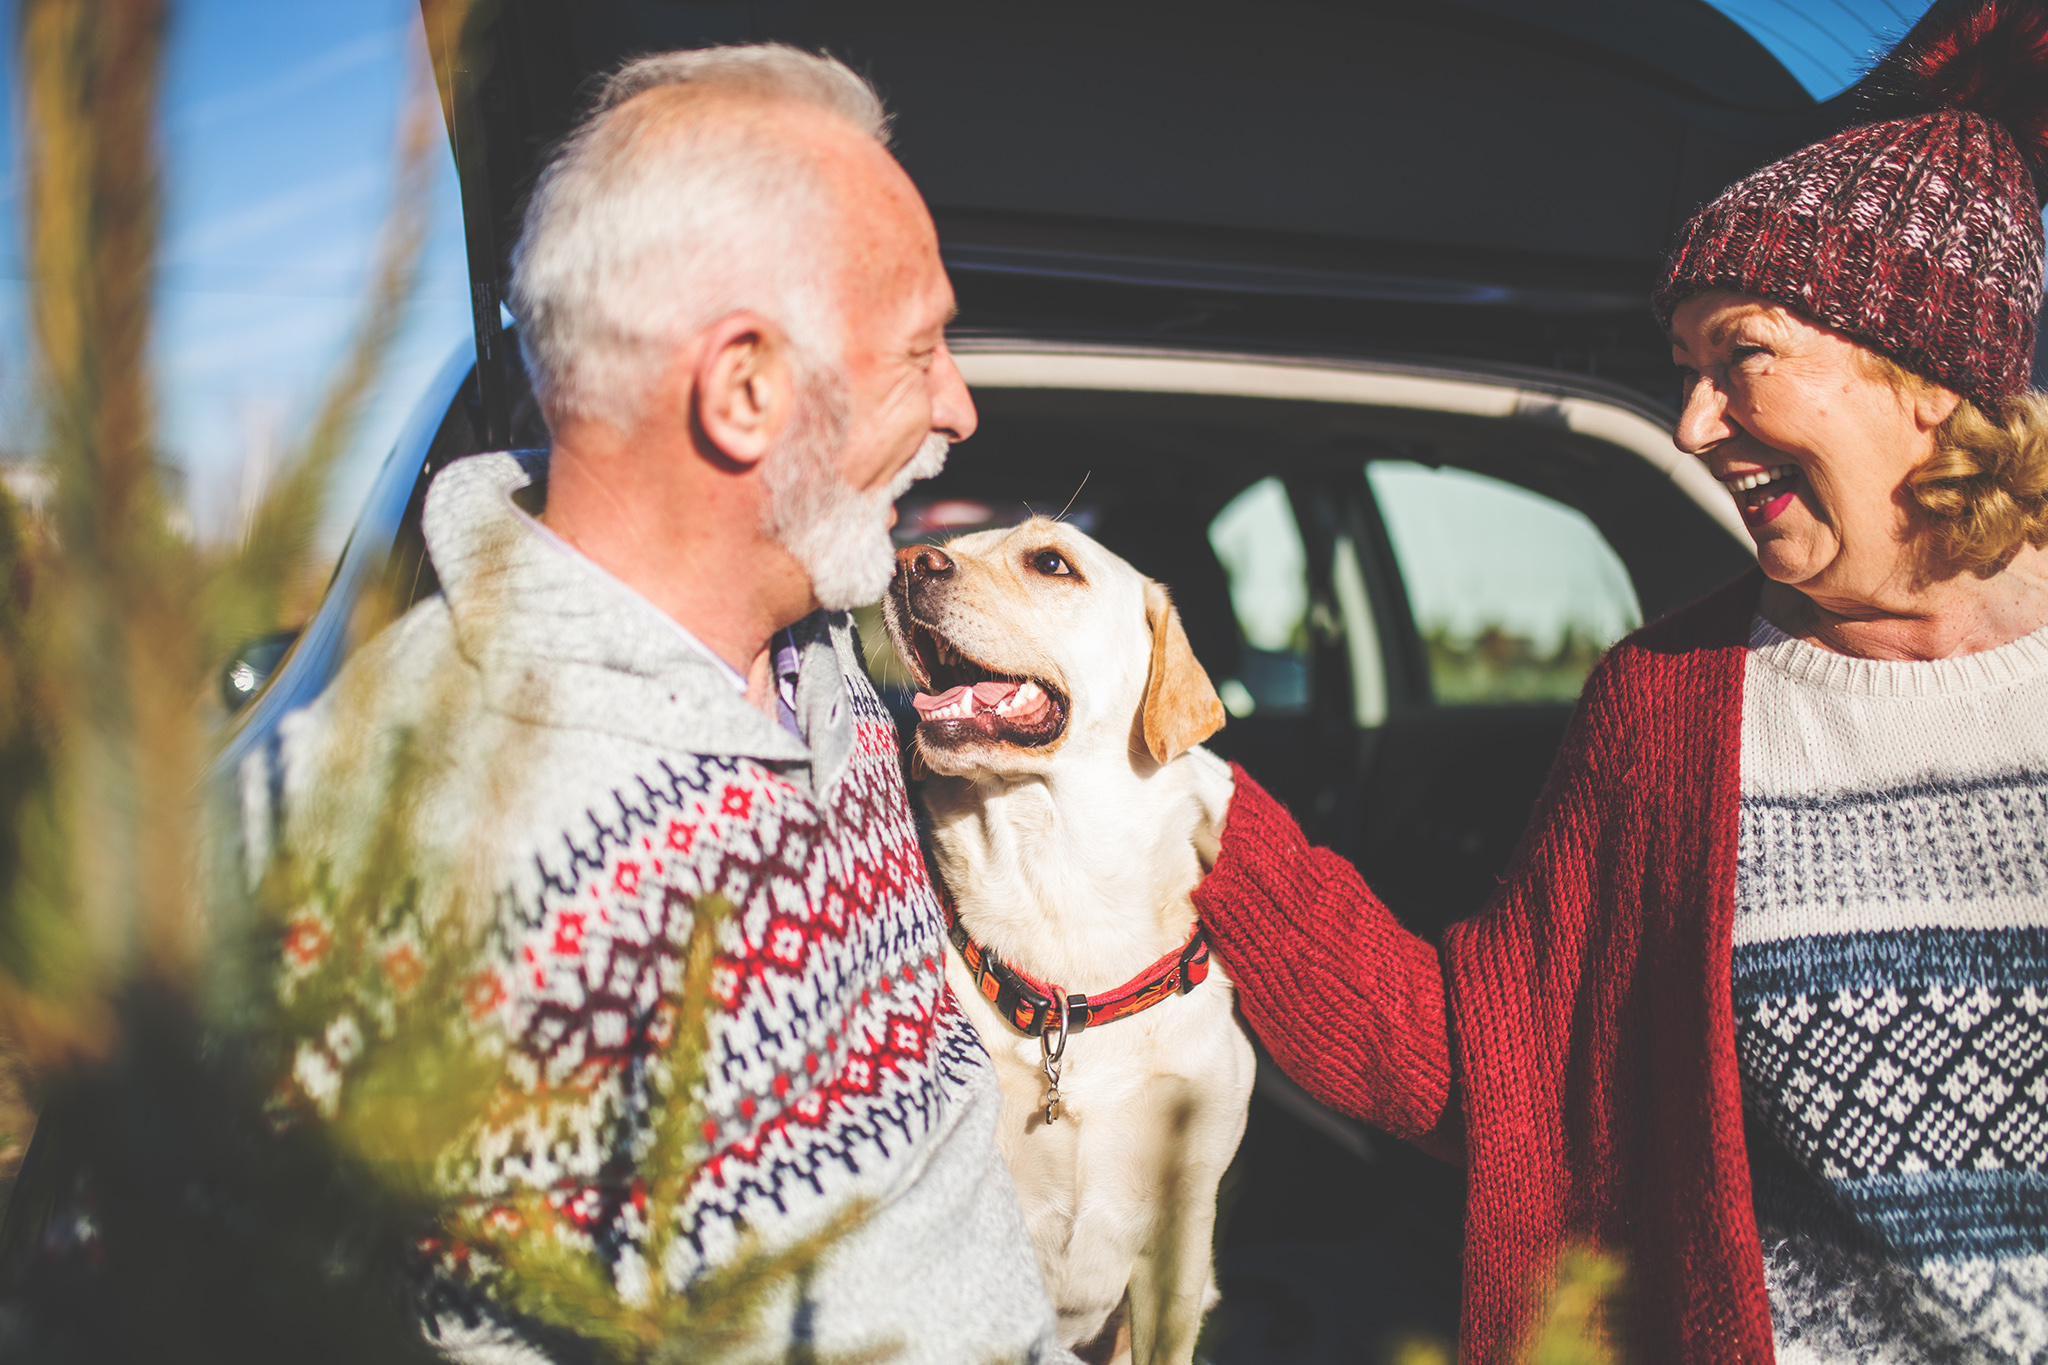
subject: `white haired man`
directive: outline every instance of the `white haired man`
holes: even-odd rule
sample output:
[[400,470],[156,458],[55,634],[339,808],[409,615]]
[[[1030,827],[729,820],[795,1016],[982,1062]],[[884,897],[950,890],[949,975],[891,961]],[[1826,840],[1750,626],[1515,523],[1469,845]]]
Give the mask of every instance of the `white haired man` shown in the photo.
[[[781,47],[656,55],[624,67],[539,179],[516,254],[512,298],[527,366],[553,439],[544,479],[507,453],[458,461],[429,490],[424,533],[444,591],[371,642],[244,776],[253,828],[323,887],[354,887],[379,874],[374,807],[405,793],[406,894],[343,964],[345,890],[295,909],[283,934],[286,1002],[343,1001],[294,1031],[290,1098],[303,1112],[344,1115],[378,1028],[457,906],[484,925],[481,967],[463,966],[466,1027],[507,1097],[441,1163],[458,1225],[544,1200],[549,1225],[528,1230],[598,1258],[626,1306],[692,1285],[751,1246],[788,1244],[858,1207],[861,1220],[769,1314],[770,1343],[834,1352],[892,1346],[904,1361],[1065,1360],[993,1130],[999,1103],[984,1052],[944,987],[942,929],[901,782],[891,720],[866,680],[847,609],[879,597],[893,571],[893,499],[973,431],[977,416],[943,338],[953,302],[926,207],[885,146],[881,104],[844,66]],[[665,1057],[697,898],[715,891],[735,907],[718,931],[696,1179],[659,1207]],[[549,1359],[547,1329],[507,1308],[502,1277],[453,1275],[445,1257],[428,1297],[427,1327],[448,1353],[500,1360]],[[341,993],[313,988],[325,973],[354,982]]]

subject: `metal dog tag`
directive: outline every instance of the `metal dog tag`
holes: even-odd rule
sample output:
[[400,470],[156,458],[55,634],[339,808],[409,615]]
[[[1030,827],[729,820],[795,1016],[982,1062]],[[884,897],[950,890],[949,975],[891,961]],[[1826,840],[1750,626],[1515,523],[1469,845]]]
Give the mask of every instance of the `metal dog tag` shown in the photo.
[[1067,1039],[1069,1008],[1067,998],[1063,994],[1060,999],[1060,1014],[1057,1045],[1052,1041],[1050,1024],[1040,1035],[1042,1066],[1048,1085],[1043,1120],[1048,1124],[1058,1121],[1064,1110],[1059,1088],[1060,1065]]

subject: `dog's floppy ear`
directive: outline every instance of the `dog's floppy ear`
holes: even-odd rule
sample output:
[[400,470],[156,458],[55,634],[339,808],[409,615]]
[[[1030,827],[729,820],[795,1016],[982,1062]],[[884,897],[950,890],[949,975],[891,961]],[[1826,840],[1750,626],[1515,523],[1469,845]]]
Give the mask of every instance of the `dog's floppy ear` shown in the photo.
[[1146,613],[1152,641],[1149,672],[1141,715],[1146,745],[1155,761],[1164,764],[1217,731],[1226,721],[1225,711],[1205,671],[1196,659],[1177,612],[1164,585],[1148,580],[1145,586]]

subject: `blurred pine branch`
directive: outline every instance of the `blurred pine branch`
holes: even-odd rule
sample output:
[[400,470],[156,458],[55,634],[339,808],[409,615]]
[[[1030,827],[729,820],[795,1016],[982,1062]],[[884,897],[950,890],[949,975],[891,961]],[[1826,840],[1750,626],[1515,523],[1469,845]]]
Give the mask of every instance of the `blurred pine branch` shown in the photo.
[[1523,1358],[1527,1365],[1619,1365],[1622,1356],[1617,1343],[1626,1277],[1623,1264],[1617,1256],[1586,1245],[1568,1246],[1558,1258],[1551,1286]]
[[[421,775],[442,757],[432,720],[383,759],[381,809],[365,813],[366,875],[336,887],[323,869],[279,857],[252,894],[206,860],[207,696],[215,663],[243,640],[284,624],[294,585],[306,580],[327,488],[400,328],[421,257],[442,123],[431,80],[421,79],[402,116],[394,204],[349,352],[238,545],[206,547],[176,533],[163,487],[147,369],[158,211],[157,87],[166,14],[162,0],[21,0],[19,58],[26,113],[27,225],[44,465],[55,474],[55,512],[41,523],[0,497],[0,817],[0,1043],[23,1062],[44,1117],[0,1243],[0,1297],[33,1283],[28,1317],[0,1318],[0,1352],[17,1359],[82,1360],[170,1353],[220,1360],[432,1359],[407,1305],[424,1251],[457,1247],[499,1302],[623,1362],[726,1359],[752,1350],[764,1311],[799,1286],[864,1211],[853,1206],[793,1246],[754,1246],[682,1290],[666,1272],[702,1157],[696,1143],[714,934],[730,908],[713,897],[696,906],[688,965],[658,1068],[653,1154],[640,1170],[651,1214],[646,1263],[628,1274],[564,1221],[541,1189],[484,1205],[464,1202],[451,1176],[479,1123],[554,1102],[546,1086],[517,1087],[479,1044],[468,1000],[492,888],[427,899],[411,830]],[[358,1031],[345,1088],[313,1114],[292,1102],[298,1042],[339,1026]],[[84,1238],[95,1246],[85,1279],[36,1278],[36,1257]],[[473,12],[464,0],[429,0],[425,24],[459,34]],[[318,968],[287,980],[279,964],[316,935]],[[503,792],[520,759],[508,752],[480,787]],[[0,1147],[18,1128],[0,1083]],[[392,603],[371,602],[361,632],[394,614]]]

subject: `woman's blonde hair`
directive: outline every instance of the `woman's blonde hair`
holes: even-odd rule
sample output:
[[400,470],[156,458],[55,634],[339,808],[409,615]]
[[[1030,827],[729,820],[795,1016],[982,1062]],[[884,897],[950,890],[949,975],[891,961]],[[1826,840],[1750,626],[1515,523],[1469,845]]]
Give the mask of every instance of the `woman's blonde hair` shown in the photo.
[[[1907,477],[1907,490],[1930,524],[1936,552],[1961,568],[1977,571],[1991,569],[2022,544],[2048,547],[2048,392],[2032,390],[2003,399],[1995,411],[1986,411],[1965,398],[1935,432],[1935,454]],[[1875,373],[1899,392],[1925,391],[1932,383],[1879,353],[1869,352]]]

